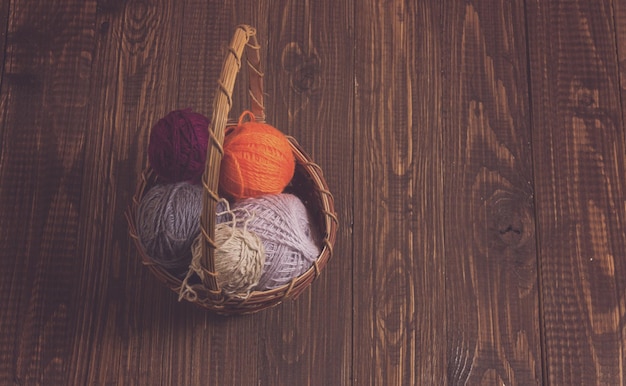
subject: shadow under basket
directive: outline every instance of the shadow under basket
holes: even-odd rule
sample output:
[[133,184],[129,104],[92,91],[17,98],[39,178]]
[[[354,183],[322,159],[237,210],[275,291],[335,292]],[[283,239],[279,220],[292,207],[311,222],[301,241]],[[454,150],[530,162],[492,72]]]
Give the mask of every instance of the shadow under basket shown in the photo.
[[215,202],[219,199],[218,190],[219,169],[215,170],[220,164],[225,127],[232,102],[231,96],[236,76],[241,66],[243,50],[246,49],[251,108],[260,121],[264,121],[264,114],[262,86],[263,74],[260,70],[259,46],[256,40],[256,29],[243,25],[237,27],[224,63],[213,107],[213,116],[211,122],[209,147],[207,151],[207,162],[203,179],[203,208],[201,230],[206,239],[203,247],[202,278],[194,273],[187,282],[187,286],[183,289],[183,278],[169,271],[153,261],[146,253],[137,235],[136,216],[141,199],[148,190],[159,183],[159,178],[149,166],[141,175],[132,203],[126,214],[131,236],[134,240],[142,262],[153,273],[155,277],[179,296],[179,300],[185,300],[218,314],[229,315],[254,313],[277,305],[288,299],[295,299],[319,276],[333,254],[338,222],[335,211],[333,197],[329,190],[321,169],[303,150],[294,138],[288,137],[296,162],[295,175],[284,191],[299,197],[307,208],[312,224],[321,238],[320,253],[313,265],[304,273],[282,286],[270,290],[256,291],[243,295],[226,295],[218,286],[214,269],[214,242]]

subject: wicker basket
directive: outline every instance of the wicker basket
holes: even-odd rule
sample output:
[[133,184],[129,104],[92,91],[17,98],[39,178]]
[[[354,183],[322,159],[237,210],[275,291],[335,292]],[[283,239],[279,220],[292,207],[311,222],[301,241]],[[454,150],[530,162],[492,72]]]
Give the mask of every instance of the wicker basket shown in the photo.
[[242,53],[246,51],[249,85],[250,109],[260,122],[265,120],[263,101],[263,74],[260,67],[260,47],[257,42],[255,29],[245,24],[236,28],[224,61],[213,105],[207,160],[203,177],[203,207],[200,228],[204,237],[200,267],[196,267],[195,284],[185,283],[154,262],[146,253],[138,239],[135,220],[139,203],[144,193],[160,181],[150,167],[143,171],[130,207],[126,214],[131,236],[134,240],[143,262],[158,279],[179,295],[179,300],[183,299],[219,314],[242,314],[253,313],[276,305],[288,299],[297,297],[318,277],[332,255],[336,235],[337,223],[333,199],[319,166],[313,162],[294,139],[288,136],[296,161],[295,175],[286,190],[300,197],[312,216],[313,223],[322,237],[321,252],[312,267],[286,285],[268,291],[254,291],[244,296],[226,296],[218,285],[214,268],[214,253],[215,207],[219,199],[218,188],[220,165],[223,153],[222,146],[225,130],[232,104],[232,94],[236,77],[242,64]]

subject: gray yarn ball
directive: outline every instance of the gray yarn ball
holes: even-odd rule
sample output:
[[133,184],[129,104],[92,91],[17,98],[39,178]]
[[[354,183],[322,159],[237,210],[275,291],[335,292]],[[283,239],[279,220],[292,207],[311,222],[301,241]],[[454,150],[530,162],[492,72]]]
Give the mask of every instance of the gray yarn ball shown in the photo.
[[[192,256],[191,246],[200,232],[200,218],[202,210],[202,190],[201,186],[191,184],[186,181],[174,184],[158,185],[149,190],[141,200],[136,217],[138,237],[146,253],[158,264],[176,274],[184,274],[188,269]],[[216,211],[223,211],[224,203],[218,203]]]

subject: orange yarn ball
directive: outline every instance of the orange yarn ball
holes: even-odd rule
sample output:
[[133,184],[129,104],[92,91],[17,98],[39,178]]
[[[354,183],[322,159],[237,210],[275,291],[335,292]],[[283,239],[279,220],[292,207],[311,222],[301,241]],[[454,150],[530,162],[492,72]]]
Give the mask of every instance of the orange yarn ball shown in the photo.
[[[238,125],[227,129],[223,144],[224,154],[221,164],[220,177],[220,187],[227,194],[237,199],[256,197],[266,194],[276,194],[281,193],[293,177],[295,169],[295,160],[290,143],[284,134],[277,129],[268,124],[256,122],[254,116],[251,112],[245,111],[240,118]],[[250,116],[251,121],[243,123],[243,119],[246,114]]]

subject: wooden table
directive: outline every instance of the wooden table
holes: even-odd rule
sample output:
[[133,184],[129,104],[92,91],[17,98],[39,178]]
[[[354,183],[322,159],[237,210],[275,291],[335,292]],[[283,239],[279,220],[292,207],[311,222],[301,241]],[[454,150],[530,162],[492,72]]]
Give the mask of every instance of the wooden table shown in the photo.
[[[114,0],[0,0],[1,62],[0,115],[0,385],[531,385],[623,385],[626,360],[626,140],[623,99],[626,94],[626,2],[615,0],[437,1],[322,0],[318,1]],[[256,25],[263,50],[268,121],[295,137],[322,167],[335,197],[340,223],[335,255],[320,278],[297,300],[251,316],[223,318],[181,302],[140,264],[123,215],[145,164],[150,126],[172,109],[190,107],[209,116],[223,55],[236,24]],[[245,107],[244,89],[239,85],[234,110]]]

